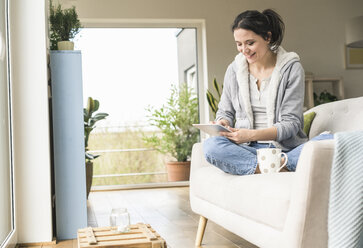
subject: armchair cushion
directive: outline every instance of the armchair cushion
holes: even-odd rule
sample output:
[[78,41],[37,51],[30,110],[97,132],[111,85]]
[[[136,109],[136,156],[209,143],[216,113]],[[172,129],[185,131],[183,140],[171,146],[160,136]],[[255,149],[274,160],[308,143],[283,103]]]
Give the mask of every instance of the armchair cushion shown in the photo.
[[314,112],[309,112],[311,113],[304,114],[304,125],[303,130],[307,136],[309,136],[309,132],[310,132],[311,125],[316,115],[316,113]]
[[295,173],[260,174],[245,176],[237,176],[227,174],[213,166],[207,166],[195,172],[193,180],[197,182],[201,182],[198,187],[193,188],[195,195],[200,198],[223,209],[252,220],[266,225],[276,229],[282,230],[284,225],[290,202],[291,187]]
[[332,102],[327,104],[322,104],[310,109],[305,113],[315,112],[316,115],[310,129],[308,138],[312,138],[318,135],[322,132],[326,131],[330,131],[333,133],[347,131],[362,130],[363,116],[362,111],[363,97],[359,97],[357,98],[352,98],[339,101]]

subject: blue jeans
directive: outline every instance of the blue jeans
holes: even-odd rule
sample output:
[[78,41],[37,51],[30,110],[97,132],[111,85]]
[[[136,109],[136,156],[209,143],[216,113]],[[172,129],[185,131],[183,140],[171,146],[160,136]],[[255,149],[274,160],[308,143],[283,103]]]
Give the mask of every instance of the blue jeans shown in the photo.
[[[216,136],[208,138],[203,144],[203,149],[206,160],[220,169],[227,173],[237,175],[243,175],[254,174],[257,166],[257,149],[273,147],[273,145],[254,142],[248,145],[242,144],[239,145],[232,142],[227,138],[220,136]],[[288,158],[287,169],[291,171],[295,171],[300,154],[304,144],[302,144],[287,152]],[[332,139],[334,138],[333,134],[322,134],[311,139],[312,140],[321,140]]]

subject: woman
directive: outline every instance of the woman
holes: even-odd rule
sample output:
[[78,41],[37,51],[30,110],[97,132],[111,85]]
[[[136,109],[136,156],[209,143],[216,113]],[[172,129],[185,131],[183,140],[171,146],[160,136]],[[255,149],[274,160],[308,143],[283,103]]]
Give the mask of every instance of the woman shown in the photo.
[[[266,9],[261,13],[254,10],[244,12],[237,16],[232,26],[233,34],[239,53],[227,69],[224,81],[224,87],[217,113],[215,123],[228,127],[233,132],[221,132],[222,136],[212,137],[206,140],[203,148],[207,161],[228,173],[240,175],[259,173],[256,155],[256,149],[274,147],[280,148],[288,154],[287,169],[294,171],[303,145],[308,139],[303,130],[304,72],[299,57],[295,52],[286,52],[280,45],[283,39],[284,31],[284,24],[280,16],[274,10]],[[322,139],[331,138],[331,136],[324,136],[315,139]]]

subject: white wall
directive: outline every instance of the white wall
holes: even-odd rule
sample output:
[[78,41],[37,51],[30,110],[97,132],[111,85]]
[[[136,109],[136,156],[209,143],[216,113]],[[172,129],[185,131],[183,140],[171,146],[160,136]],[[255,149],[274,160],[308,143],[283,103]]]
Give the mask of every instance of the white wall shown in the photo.
[[51,189],[50,172],[50,154],[48,100],[47,77],[46,34],[45,0],[28,1],[20,0],[10,0],[10,17],[12,77],[13,125],[15,182],[16,204],[16,221],[17,243],[45,242],[52,241]]
[[222,83],[226,68],[237,53],[231,31],[230,26],[235,16],[246,9],[256,9],[261,11],[266,8],[274,8],[283,18],[286,25],[286,34],[283,45],[286,50],[295,51],[300,55],[304,69],[317,75],[343,76],[345,84],[346,97],[363,96],[363,70],[345,70],[344,63],[345,24],[348,19],[356,16],[363,15],[363,0],[310,0],[300,1],[278,0],[231,0],[225,1],[215,0],[103,0],[60,0],[65,6],[76,5],[80,18],[114,18],[157,19],[161,18],[172,19],[206,19],[207,55],[208,80],[210,87],[214,76]]

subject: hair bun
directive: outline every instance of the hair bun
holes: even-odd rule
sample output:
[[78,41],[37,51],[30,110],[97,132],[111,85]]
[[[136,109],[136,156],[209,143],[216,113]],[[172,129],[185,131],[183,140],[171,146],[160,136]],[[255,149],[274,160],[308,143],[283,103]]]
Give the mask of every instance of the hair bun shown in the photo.
[[285,28],[285,26],[280,15],[278,13],[271,9],[265,9],[262,13],[267,19],[272,35],[271,38],[271,46],[274,46],[277,50],[277,47],[281,45],[284,34]]

